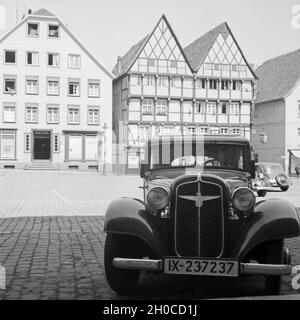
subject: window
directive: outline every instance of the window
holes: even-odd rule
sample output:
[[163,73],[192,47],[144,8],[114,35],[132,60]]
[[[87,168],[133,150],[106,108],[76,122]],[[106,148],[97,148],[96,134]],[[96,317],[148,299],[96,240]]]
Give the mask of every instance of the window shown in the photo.
[[226,115],[228,111],[228,104],[226,103],[221,103],[219,109],[219,114]]
[[141,77],[138,75],[132,75],[130,79],[130,85],[133,86],[139,86],[141,83]]
[[68,94],[71,96],[80,96],[80,81],[78,80],[69,80],[68,85]]
[[16,92],[16,76],[4,76],[4,93],[15,94]]
[[224,90],[229,90],[229,81],[227,80],[222,80],[221,83],[221,89]]
[[4,53],[4,62],[7,64],[16,64],[16,51],[10,50],[5,50]]
[[233,115],[237,115],[235,116],[239,115],[239,103],[231,103],[230,108],[230,114]]
[[149,99],[143,99],[142,102],[142,110],[143,114],[153,114],[153,100]]
[[1,143],[0,141],[1,149],[1,159],[4,160],[14,160],[16,157],[16,133],[11,131],[1,131]]
[[143,79],[143,85],[146,86],[154,86],[155,80],[154,76],[144,76]]
[[38,78],[34,77],[36,78],[27,77],[26,80],[26,94],[38,94]]
[[16,105],[13,103],[4,103],[3,106],[3,122],[8,123],[12,123],[16,122]]
[[228,134],[229,132],[229,128],[220,128],[220,134]]
[[99,125],[100,122],[99,107],[90,106],[89,108],[88,106],[88,124],[91,125]]
[[31,152],[31,134],[29,133],[25,133],[24,136],[24,152],[27,153]]
[[59,67],[59,53],[48,53],[47,65],[53,67]]
[[236,65],[232,65],[231,68],[232,66],[232,71],[235,72],[239,71],[238,70],[238,66]]
[[188,127],[187,130],[188,135],[195,135],[196,133],[196,127]]
[[59,26],[57,25],[48,25],[48,37],[53,38],[58,38],[59,36]]
[[148,61],[148,66],[153,67],[155,67],[155,59],[150,59],[146,60]]
[[26,65],[28,65],[37,66],[39,62],[39,56],[38,52],[26,52]]
[[215,71],[219,71],[220,67],[220,65],[218,64],[214,64],[214,69]]
[[167,101],[165,100],[157,100],[156,107],[156,113],[159,115],[166,115],[167,113]]
[[37,23],[28,23],[27,26],[27,34],[28,36],[37,37],[39,36],[39,24]]
[[37,123],[38,121],[38,106],[35,104],[26,104],[26,110],[25,119],[26,123]]
[[222,67],[222,71],[227,72],[229,72],[230,68],[230,65],[226,64],[223,64]]
[[247,71],[247,67],[245,65],[241,65],[240,67],[239,65],[239,71],[242,72],[246,72]]
[[202,135],[210,133],[209,132],[209,128],[207,127],[200,127],[199,130],[199,134]]
[[68,123],[71,124],[78,124],[80,123],[80,119],[79,108],[78,106],[69,106],[68,109]]
[[171,86],[177,88],[181,88],[181,78],[179,77],[172,77],[171,80]]
[[178,62],[174,60],[171,60],[170,63],[170,68],[177,68],[178,66]]
[[58,124],[59,122],[59,106],[57,105],[47,105],[47,123],[54,124]]
[[240,128],[232,128],[232,134],[235,135],[240,135],[241,131]]
[[205,102],[201,102],[197,101],[195,104],[195,113],[202,114],[206,113],[205,112]]
[[213,90],[217,90],[217,80],[210,79],[209,82],[209,89]]
[[69,69],[70,68],[80,69],[81,66],[80,55],[73,54],[69,54],[68,65]]
[[216,103],[214,102],[207,102],[207,114],[214,115],[216,114]]
[[175,133],[175,127],[173,126],[164,126],[163,129],[163,135],[169,136],[173,136]]
[[60,151],[60,135],[58,134],[53,134],[53,152],[55,153],[59,153]]
[[57,78],[47,78],[47,94],[50,95],[59,95],[59,79]]
[[209,63],[205,63],[204,66],[204,70],[213,70],[213,64]]
[[233,91],[240,90],[241,89],[241,85],[240,81],[238,81],[234,80],[233,82],[232,80],[232,89]]
[[100,97],[100,81],[98,80],[89,80],[88,83],[88,97]]
[[140,126],[139,129],[139,133],[140,141],[144,141],[148,138],[151,137],[151,126]]
[[164,76],[159,76],[157,82],[158,80],[157,85],[160,86],[167,87],[168,85],[168,77]]

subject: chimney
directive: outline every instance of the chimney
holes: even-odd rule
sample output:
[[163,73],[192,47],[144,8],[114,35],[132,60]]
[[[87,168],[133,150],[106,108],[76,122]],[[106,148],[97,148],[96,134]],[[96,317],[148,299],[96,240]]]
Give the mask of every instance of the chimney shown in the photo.
[[117,61],[117,72],[118,74],[121,73],[121,56],[118,56]]
[[28,9],[28,13],[29,15],[32,14],[32,9]]

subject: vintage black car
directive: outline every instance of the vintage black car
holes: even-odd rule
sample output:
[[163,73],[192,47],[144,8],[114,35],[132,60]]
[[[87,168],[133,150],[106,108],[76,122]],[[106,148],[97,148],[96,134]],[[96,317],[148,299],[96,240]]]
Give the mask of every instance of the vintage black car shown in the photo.
[[104,254],[106,278],[111,288],[120,293],[129,292],[135,288],[138,282],[140,271],[151,271],[177,275],[191,275],[225,277],[238,277],[248,274],[258,274],[265,275],[265,286],[268,293],[273,294],[280,292],[280,276],[291,272],[291,259],[288,248],[284,246],[284,239],[298,236],[300,232],[299,217],[293,205],[283,200],[273,199],[258,201],[252,189],[251,178],[255,178],[255,163],[251,159],[250,143],[247,139],[227,136],[203,136],[178,137],[162,137],[149,140],[144,151],[141,167],[141,176],[144,180],[144,199],[121,198],[113,201],[107,209],[104,229],[107,234]]
[[270,192],[273,189],[280,188],[284,192],[288,191],[291,183],[288,175],[286,175],[282,166],[280,163],[268,162],[259,162],[255,163],[256,177],[254,181],[254,186],[257,190],[258,194],[261,196],[265,195],[267,188]]

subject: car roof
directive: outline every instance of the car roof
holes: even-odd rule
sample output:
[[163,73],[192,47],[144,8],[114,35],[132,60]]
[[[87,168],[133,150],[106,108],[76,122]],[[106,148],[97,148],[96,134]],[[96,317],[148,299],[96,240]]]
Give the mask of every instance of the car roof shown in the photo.
[[279,163],[273,162],[258,162],[254,165],[259,165],[268,167],[269,166],[283,166]]
[[170,136],[152,137],[147,140],[147,145],[150,141],[153,144],[159,143],[182,142],[183,139],[184,141],[185,142],[193,142],[197,141],[212,142],[221,142],[233,144],[239,144],[250,145],[250,143],[248,139],[239,136],[219,135],[176,135],[174,136]]

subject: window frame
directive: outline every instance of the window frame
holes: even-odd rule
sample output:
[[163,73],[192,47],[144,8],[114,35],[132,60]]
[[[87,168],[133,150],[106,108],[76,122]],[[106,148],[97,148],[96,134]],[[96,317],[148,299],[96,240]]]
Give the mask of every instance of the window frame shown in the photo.
[[[56,52],[47,52],[47,59],[46,63],[47,67],[54,68],[60,68],[60,53]],[[58,63],[57,67],[56,65],[49,65],[49,55],[57,55],[58,57]]]
[[[3,102],[2,106],[3,106],[2,118],[2,122],[5,123],[16,123],[16,117],[17,113],[16,110],[16,106],[17,104],[13,102]],[[13,108],[14,108],[14,119],[13,121],[9,121],[5,120],[5,108],[8,108],[6,107]]]
[[[154,100],[152,99],[142,99],[142,105],[141,103],[142,111],[142,115],[153,115],[154,109]],[[152,102],[151,107],[151,111],[149,111],[150,109],[148,111],[148,109],[150,106],[151,105],[147,103],[145,107],[144,104],[145,101],[149,102],[150,101]],[[147,110],[145,110],[146,108]]]
[[[49,96],[59,96],[60,94],[60,78],[58,77],[47,77],[46,84],[46,94]],[[49,82],[57,82],[58,84],[58,92],[56,93],[49,93]]]
[[0,146],[2,146],[2,136],[4,134],[12,134],[14,137],[14,157],[12,158],[3,158],[2,155],[2,147],[0,149],[0,160],[4,160],[9,161],[18,159],[17,158],[17,135],[16,130],[2,129],[4,130],[0,130]]
[[[26,51],[25,54],[25,65],[27,66],[34,67],[38,67],[39,65],[39,52],[37,51]],[[29,53],[33,54],[33,53],[37,54],[37,64],[28,64],[28,55]]]
[[[47,28],[47,38],[52,39],[60,39],[60,25],[58,24],[52,23],[48,23]],[[58,35],[57,37],[51,36],[49,35],[50,31],[50,26],[56,26],[58,29]]]
[[[39,38],[40,34],[40,23],[38,22],[29,22],[31,21],[27,22],[26,29],[26,36],[28,37]],[[37,31],[37,35],[30,35],[29,32],[29,25],[31,24],[36,25],[38,26]]]
[[[88,98],[100,98],[100,83],[101,83],[100,79],[88,79]],[[97,84],[98,86],[98,95],[90,95],[90,84]]]
[[[39,121],[39,105],[36,103],[26,103],[25,106],[25,123],[36,123],[36,125]],[[36,109],[37,110],[36,115],[36,121],[30,120],[27,119],[27,112],[29,108],[34,109]],[[31,118],[32,116],[32,111],[31,113]]]
[[[81,55],[79,54],[68,54],[68,68],[71,69],[81,69]],[[73,66],[70,65],[70,58],[72,57],[79,57],[79,67]]]
[[[3,77],[3,93],[5,94],[9,94],[14,95],[12,94],[17,94],[17,75],[12,75],[4,74]],[[4,84],[6,84],[6,80],[14,80],[15,85],[15,89],[14,93],[13,93],[6,91],[5,90],[6,85]]]
[[[6,65],[17,65],[17,50],[9,49],[4,49],[3,52],[4,50],[3,59],[3,64]],[[15,56],[15,62],[11,63],[13,62],[6,62],[6,52],[14,52]]]
[[[60,105],[58,104],[46,104],[46,120],[47,124],[59,124],[60,122]],[[57,109],[57,112],[58,118],[56,122],[55,120],[51,121],[49,119],[49,109]],[[53,114],[52,115],[53,117]]]
[[[39,93],[39,77],[37,76],[25,76],[25,94],[28,95],[38,95]],[[29,81],[36,81],[37,85],[37,87],[36,85],[37,91],[35,92],[28,92],[28,84],[27,82]]]
[[[81,85],[80,78],[68,78],[67,92],[69,97],[80,97],[81,95],[81,87],[80,89]],[[72,83],[78,83],[79,89],[78,91],[78,95],[72,94],[70,94],[70,84]]]
[[[80,105],[68,105],[67,108],[67,121],[68,125],[80,125]],[[71,109],[78,110],[78,122],[70,122],[70,111]]]
[[[96,105],[98,106],[89,105],[87,109],[87,124],[93,126],[99,126],[100,124],[100,106]],[[98,114],[98,119],[97,123],[93,122],[90,122],[90,119],[89,114],[91,110],[97,110]],[[94,117],[93,118],[94,120]]]

